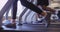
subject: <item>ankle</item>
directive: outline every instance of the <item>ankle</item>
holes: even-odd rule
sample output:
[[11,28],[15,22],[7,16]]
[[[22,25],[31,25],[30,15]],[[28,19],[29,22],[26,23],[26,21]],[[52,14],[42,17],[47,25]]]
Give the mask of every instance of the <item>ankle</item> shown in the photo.
[[15,24],[16,22],[15,18],[14,20],[13,18],[11,21],[12,24]]

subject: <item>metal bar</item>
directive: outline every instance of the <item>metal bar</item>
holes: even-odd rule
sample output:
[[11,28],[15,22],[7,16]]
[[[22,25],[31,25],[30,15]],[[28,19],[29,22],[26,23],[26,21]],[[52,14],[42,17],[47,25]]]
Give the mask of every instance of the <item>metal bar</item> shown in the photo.
[[45,26],[48,27],[50,25],[51,19],[50,20],[51,13],[48,13],[46,17],[45,16],[46,23],[45,21]]
[[11,4],[10,8],[8,8],[6,12],[5,19],[8,20],[8,17],[9,11],[11,7],[12,9],[12,5]]
[[26,12],[28,9],[29,8],[25,8],[21,14],[20,13],[19,20],[19,25],[21,23],[22,17]]
[[[31,18],[31,23],[33,24],[33,23],[32,19],[34,18],[35,15],[36,16],[36,14],[37,13],[34,13]],[[36,18],[37,17],[35,17],[35,22],[36,20]]]
[[5,12],[9,10],[6,9],[9,9],[14,0],[8,0],[7,2],[1,10],[0,13],[0,28],[2,25],[2,18]]
[[7,11],[5,17],[6,20],[8,20],[8,15],[9,11]]
[[27,18],[32,11],[29,11],[26,15],[24,20],[26,23]]

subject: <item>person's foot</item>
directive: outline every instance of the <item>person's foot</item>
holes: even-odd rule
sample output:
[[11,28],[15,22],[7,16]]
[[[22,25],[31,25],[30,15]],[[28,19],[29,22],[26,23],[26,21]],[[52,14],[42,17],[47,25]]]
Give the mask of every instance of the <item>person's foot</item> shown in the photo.
[[8,24],[4,26],[8,27],[6,28],[16,28],[16,24]]
[[4,25],[8,28],[16,28],[16,21],[17,20],[13,19],[11,20],[11,24]]
[[35,23],[42,23],[42,21],[38,21]]
[[42,19],[38,18],[37,21],[37,23],[42,23]]

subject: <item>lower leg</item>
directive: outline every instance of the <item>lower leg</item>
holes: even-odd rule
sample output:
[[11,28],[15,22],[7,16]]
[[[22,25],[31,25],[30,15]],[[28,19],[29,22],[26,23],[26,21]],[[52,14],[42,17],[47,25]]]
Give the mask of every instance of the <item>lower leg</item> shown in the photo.
[[12,23],[11,24],[7,24],[6,27],[11,28],[16,28],[16,20],[15,22],[16,18],[17,8],[17,0],[16,0],[13,2],[12,9],[13,13],[12,14],[12,22],[11,20]]
[[12,16],[12,23],[15,23],[17,11],[17,0],[15,0],[13,4],[13,5],[12,9],[13,7],[12,11],[13,9]]

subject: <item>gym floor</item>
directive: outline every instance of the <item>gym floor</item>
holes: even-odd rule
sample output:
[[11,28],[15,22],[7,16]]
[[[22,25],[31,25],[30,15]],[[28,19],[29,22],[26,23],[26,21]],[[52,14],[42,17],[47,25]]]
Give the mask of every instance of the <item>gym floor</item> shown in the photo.
[[23,32],[28,31],[31,32],[29,31],[36,32],[60,32],[60,24],[50,24],[50,26],[49,27],[45,27],[44,24],[24,24],[21,26],[17,26],[17,28],[16,29],[12,28],[10,28],[4,27],[4,30],[11,31],[25,31]]

